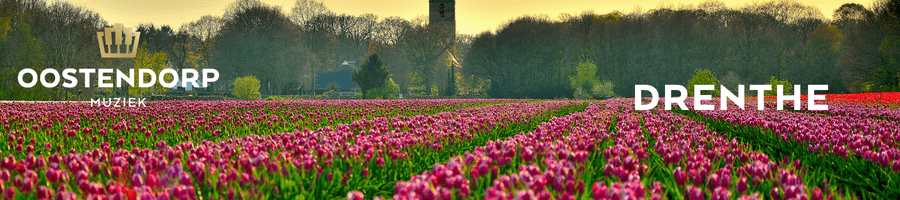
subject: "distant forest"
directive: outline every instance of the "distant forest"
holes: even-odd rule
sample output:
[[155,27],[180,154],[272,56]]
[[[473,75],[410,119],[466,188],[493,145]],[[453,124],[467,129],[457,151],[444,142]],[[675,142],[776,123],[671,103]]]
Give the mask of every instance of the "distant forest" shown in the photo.
[[[100,59],[96,40],[96,32],[111,24],[90,10],[63,1],[50,3],[39,0],[0,0],[0,99],[29,100],[62,100],[77,95],[118,95],[141,96],[169,92],[166,88],[120,88],[106,89],[22,87],[17,83],[17,74],[21,69],[70,68],[176,68],[216,68],[223,76],[209,89],[227,91],[231,80],[252,74],[261,81],[260,92],[265,95],[305,94],[314,90],[316,74],[337,70],[344,61],[362,63],[366,54],[378,53],[403,94],[440,95],[447,88],[456,88],[458,94],[485,95],[495,98],[571,98],[574,93],[570,78],[576,75],[579,64],[592,63],[596,65],[595,78],[612,84],[612,91],[618,96],[632,96],[634,84],[648,84],[660,87],[665,84],[686,84],[698,69],[708,69],[725,85],[768,83],[772,76],[796,84],[829,84],[830,93],[900,91],[900,0],[876,0],[875,5],[846,4],[833,11],[821,11],[814,7],[787,0],[751,3],[741,7],[728,7],[717,1],[679,7],[665,7],[633,12],[562,14],[557,17],[530,15],[511,20],[494,31],[474,35],[448,34],[439,27],[429,25],[425,15],[410,20],[397,17],[380,18],[370,14],[356,16],[332,12],[320,2],[313,0],[298,0],[290,9],[267,5],[256,0],[237,0],[220,16],[207,16],[179,26],[146,24],[134,25],[141,34],[141,50],[135,59]],[[447,86],[450,78],[455,79],[456,87]]]
[[686,84],[697,69],[710,69],[725,86],[744,84],[766,84],[772,76],[796,84],[829,84],[830,93],[900,91],[900,0],[877,1],[870,8],[857,4],[845,4],[833,12],[832,18],[827,18],[816,8],[791,1],[760,2],[737,8],[726,7],[723,3],[714,1],[681,8],[660,8],[638,13],[624,13],[565,15],[555,19],[544,16],[528,16],[513,20],[494,33],[482,33],[475,37],[465,57],[463,74],[489,78],[491,82],[487,92],[491,97],[547,97],[571,94],[569,79],[579,62],[590,61],[597,65],[597,78],[614,82],[614,92],[622,97],[634,95],[633,84],[648,84],[660,88],[665,84]]

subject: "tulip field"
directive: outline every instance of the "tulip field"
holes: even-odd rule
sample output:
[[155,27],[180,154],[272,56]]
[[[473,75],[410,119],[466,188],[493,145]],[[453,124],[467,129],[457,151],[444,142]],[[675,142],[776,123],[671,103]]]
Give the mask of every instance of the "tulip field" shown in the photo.
[[771,109],[756,110],[757,102],[749,101],[743,110],[732,104],[728,110],[664,110],[661,106],[653,110],[635,111],[632,99],[619,98],[600,101],[547,100],[361,100],[279,101],[154,101],[141,108],[95,108],[86,103],[0,103],[0,120],[3,124],[0,140],[0,199],[425,199],[530,199],[547,200],[592,199],[787,199],[810,200],[839,199],[900,199],[900,109],[892,102],[880,102],[870,94],[860,94],[857,102],[852,95],[844,95],[838,100],[827,102],[829,111],[775,110],[775,102],[764,102]]

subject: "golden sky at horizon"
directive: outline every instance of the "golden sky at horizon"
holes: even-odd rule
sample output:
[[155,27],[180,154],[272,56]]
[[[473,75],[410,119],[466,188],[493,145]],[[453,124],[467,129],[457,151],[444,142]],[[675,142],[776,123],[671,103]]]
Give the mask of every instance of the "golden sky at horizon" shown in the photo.
[[[493,31],[500,25],[515,18],[525,15],[545,14],[554,18],[563,13],[575,14],[590,10],[596,13],[608,13],[614,11],[629,13],[638,9],[644,11],[666,5],[676,7],[683,5],[695,5],[708,0],[636,0],[632,1],[612,0],[563,0],[549,1],[527,0],[456,0],[457,29],[460,34],[477,34],[484,31]],[[167,24],[177,29],[182,24],[196,20],[205,15],[221,16],[232,0],[149,0],[145,1],[127,0],[65,0],[77,5],[85,7],[96,12],[109,23],[123,23],[130,28],[140,23]],[[381,19],[391,16],[397,16],[409,20],[420,15],[427,15],[428,0],[323,0],[324,4],[333,12],[355,15],[370,13],[377,15]],[[831,18],[833,11],[845,3],[859,3],[869,8],[875,0],[794,0],[805,5],[810,5],[818,8],[826,18]],[[280,6],[285,13],[289,13],[296,0],[260,0],[266,4]],[[719,0],[729,6],[738,7],[754,2],[754,0]]]

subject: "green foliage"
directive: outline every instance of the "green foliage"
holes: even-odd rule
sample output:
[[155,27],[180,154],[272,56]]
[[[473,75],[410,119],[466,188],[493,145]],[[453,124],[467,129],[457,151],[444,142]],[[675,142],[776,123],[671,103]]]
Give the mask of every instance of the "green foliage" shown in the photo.
[[887,33],[878,49],[882,55],[882,67],[877,71],[875,76],[880,78],[879,84],[882,88],[881,91],[888,91],[893,92],[900,91],[900,1],[894,0],[885,0],[877,2],[874,9],[883,19],[883,27]]
[[451,69],[448,75],[447,85],[444,90],[443,95],[446,96],[454,96],[457,94],[458,90],[455,70],[455,66],[451,66]]
[[692,78],[687,85],[687,91],[689,96],[694,96],[694,85],[713,85],[715,90],[709,91],[705,91],[704,95],[712,95],[716,96],[720,94],[719,87],[719,81],[713,73],[708,69],[695,69],[695,74]]
[[575,96],[578,98],[586,98],[590,96],[588,92],[588,88],[593,88],[598,82],[596,76],[597,67],[591,60],[580,62],[576,69],[576,74],[569,77],[571,86],[575,92]]
[[591,61],[585,61],[580,63],[576,68],[577,71],[575,76],[570,76],[570,82],[573,89],[578,90],[579,88],[583,88],[591,86],[597,82],[595,74],[596,74],[597,66]]
[[400,91],[399,86],[389,77],[380,87],[374,88],[370,90],[368,97],[374,99],[397,99]]
[[286,101],[299,100],[303,100],[297,96],[289,96],[285,97],[279,96],[269,96],[263,100],[270,101]]
[[[797,84],[829,84],[829,92],[843,92],[856,91],[865,82],[874,81],[877,89],[890,85],[900,86],[900,64],[889,64],[891,56],[900,62],[900,37],[891,41],[887,29],[900,30],[886,26],[884,22],[895,24],[900,20],[884,20],[861,5],[835,13],[835,21],[827,20],[813,7],[790,1],[767,1],[736,7],[730,7],[713,2],[705,5],[689,8],[661,9],[637,14],[621,15],[617,13],[605,14],[561,15],[559,21],[530,17],[521,17],[503,25],[496,31],[477,35],[471,43],[471,47],[464,59],[466,73],[490,79],[493,87],[487,92],[494,97],[511,97],[510,92],[523,88],[528,93],[528,88],[547,87],[559,85],[570,88],[564,79],[575,74],[577,64],[586,59],[593,60],[598,67],[598,79],[612,80],[616,85],[615,92],[621,94],[633,94],[631,86],[638,84],[662,84],[677,80],[683,84],[689,80],[696,69],[707,68],[722,78],[729,71],[735,72],[736,79],[749,83],[765,83],[773,75],[785,78]],[[702,14],[672,18],[679,13],[698,13]],[[692,24],[690,28],[669,26],[671,24]],[[740,15],[738,21],[720,20]],[[877,68],[884,68],[886,73],[877,73]],[[722,27],[744,27],[736,29],[723,29]],[[878,49],[881,44],[890,52]],[[720,84],[730,88],[734,85]]]
[[[258,1],[237,1],[227,10],[219,32],[212,32],[213,37],[208,56],[209,64],[224,74],[252,75],[267,82],[261,89],[265,94],[273,94],[281,92],[283,87],[295,80],[294,74],[299,72],[310,73],[304,65],[319,63],[310,59],[314,54],[308,52],[309,48],[303,46],[301,39],[307,38],[301,36],[297,26],[282,12],[281,8],[264,4]],[[324,47],[316,51],[327,51]],[[325,57],[330,57],[326,54],[318,56]],[[334,46],[348,46],[342,44]],[[296,84],[290,88],[297,88]]]
[[255,76],[251,75],[249,76],[236,78],[232,86],[232,90],[233,88],[232,94],[237,97],[247,100],[254,100],[259,98],[259,94],[260,82]]
[[475,77],[473,74],[468,76],[462,76],[459,82],[460,94],[468,95],[477,94],[482,94],[488,86],[480,77]]
[[[161,78],[170,81],[173,77],[168,76],[166,77],[156,77],[156,81],[152,87],[144,88],[138,87],[140,79],[138,75],[138,69],[150,69],[154,71],[154,74],[158,75],[160,71],[166,68],[167,54],[163,52],[156,52],[151,55],[147,51],[147,44],[145,41],[139,49],[134,60],[135,75],[132,77],[134,85],[128,89],[129,95],[133,97],[148,97],[153,94],[160,94],[164,93],[169,89],[157,84]],[[145,74],[143,78],[145,81],[149,81],[151,75]]]
[[840,51],[841,47],[841,39],[843,36],[840,30],[836,26],[830,25],[821,25],[812,33],[815,38],[809,39],[807,43],[813,43],[817,42],[826,44],[822,46],[827,47],[827,50],[834,51]]
[[[39,39],[34,36],[31,27],[26,19],[11,17],[0,17],[0,99],[21,100],[50,100],[52,97],[52,92],[50,88],[43,87],[39,82],[34,87],[28,88],[24,88],[19,85],[17,79],[18,72],[23,69],[28,68],[34,69],[39,74],[45,67],[45,55]],[[31,80],[26,77],[26,82]]]
[[[888,91],[893,92],[900,91],[900,71],[895,71],[900,69],[900,35],[887,35],[879,47],[879,51],[883,53],[887,61],[884,65],[889,66],[884,69],[877,72],[882,77],[886,80],[881,81],[882,91]],[[890,69],[896,69],[894,70],[888,70]]]
[[6,41],[6,37],[10,29],[11,29],[10,24],[10,18],[6,17],[0,17],[0,42],[4,42]]
[[766,97],[767,96],[772,96],[777,95],[777,85],[781,85],[784,87],[784,91],[785,95],[791,95],[793,91],[792,84],[787,80],[781,80],[777,79],[773,76],[772,76],[769,83],[767,84],[772,86],[772,90],[769,90],[765,92]]
[[603,81],[599,81],[592,86],[591,93],[595,99],[596,98],[612,97],[616,96],[613,90],[614,86],[613,82],[609,80],[605,80]]
[[576,75],[569,77],[571,86],[575,93],[575,97],[583,99],[590,98],[594,98],[596,99],[615,96],[613,89],[615,84],[609,80],[599,80],[596,76],[597,66],[591,61],[583,61],[576,68]]
[[823,24],[816,28],[809,36],[805,44],[805,52],[804,63],[800,64],[789,70],[791,79],[800,84],[825,84],[829,85],[829,90],[833,92],[843,92],[848,90],[841,81],[841,75],[844,74],[844,68],[837,67],[837,62],[840,58],[840,54],[842,46],[841,42],[843,35],[836,26]]
[[368,94],[371,89],[379,87],[383,85],[389,73],[383,66],[383,62],[377,54],[372,54],[362,65],[360,69],[356,71],[352,74],[352,79],[360,88],[362,92],[364,98],[368,98]]
[[612,12],[612,13],[601,15],[596,16],[594,20],[610,23],[621,21],[622,15],[622,13],[618,12]]
[[263,100],[270,101],[282,101],[286,99],[278,96],[270,96],[266,98]]

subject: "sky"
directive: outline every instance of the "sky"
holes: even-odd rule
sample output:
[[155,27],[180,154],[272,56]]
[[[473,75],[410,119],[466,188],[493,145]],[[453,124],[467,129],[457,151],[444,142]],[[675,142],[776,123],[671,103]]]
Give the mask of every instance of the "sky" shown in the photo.
[[[645,11],[663,6],[676,8],[685,5],[696,5],[706,0],[587,0],[456,0],[457,31],[462,34],[476,34],[486,31],[494,31],[498,26],[523,15],[531,15],[544,14],[554,18],[563,13],[575,14],[590,11],[601,14],[616,11],[628,13],[638,10]],[[232,0],[67,0],[71,3],[85,7],[96,12],[109,23],[124,23],[126,27],[133,27],[141,23],[152,23],[156,25],[167,24],[177,29],[182,24],[196,20],[205,15],[221,16]],[[428,12],[428,0],[321,0],[332,12],[356,15],[367,13],[375,14],[381,19],[391,16],[397,16],[409,20],[421,15],[426,16]],[[831,18],[833,11],[845,3],[859,3],[869,8],[875,0],[794,0],[805,5],[809,5],[819,8],[826,18]],[[264,3],[281,7],[288,15],[296,0],[260,0]],[[719,0],[729,6],[738,7],[754,2],[754,0]]]

